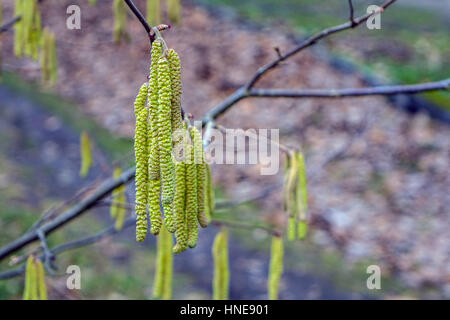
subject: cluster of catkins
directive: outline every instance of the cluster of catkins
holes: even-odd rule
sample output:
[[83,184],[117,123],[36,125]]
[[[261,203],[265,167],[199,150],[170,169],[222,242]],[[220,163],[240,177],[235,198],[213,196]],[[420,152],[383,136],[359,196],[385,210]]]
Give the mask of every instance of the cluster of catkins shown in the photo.
[[42,71],[42,77],[44,82],[55,84],[57,81],[57,68],[58,68],[55,36],[47,27],[42,30],[41,17],[37,0],[15,0],[15,15],[22,18],[14,25],[15,31],[14,52],[17,57],[24,55],[36,60],[40,57],[40,63]]
[[175,234],[177,242],[173,249],[174,253],[179,253],[190,247],[195,247],[198,239],[198,224],[203,227],[207,226],[213,205],[211,175],[209,167],[205,160],[204,155],[201,134],[197,128],[191,127],[182,119],[181,110],[181,71],[179,55],[172,49],[167,50],[162,39],[156,39],[153,44],[149,82],[142,85],[135,101],[136,129],[135,134],[136,180],[136,205],[135,210],[137,215],[136,236],[137,241],[144,241],[148,230],[147,219],[147,207],[151,224],[150,232],[155,235],[159,235],[163,221],[168,231]]
[[284,210],[289,213],[288,228],[288,239],[292,241],[297,238],[304,239],[306,235],[308,226],[307,221],[307,182],[305,166],[303,154],[298,152],[293,151],[293,152],[287,154],[287,158],[285,167],[284,196]]
[[35,259],[34,256],[30,255],[27,260],[25,273],[25,284],[24,289],[23,300],[47,300],[47,293],[45,281],[45,274],[42,262],[39,259]]

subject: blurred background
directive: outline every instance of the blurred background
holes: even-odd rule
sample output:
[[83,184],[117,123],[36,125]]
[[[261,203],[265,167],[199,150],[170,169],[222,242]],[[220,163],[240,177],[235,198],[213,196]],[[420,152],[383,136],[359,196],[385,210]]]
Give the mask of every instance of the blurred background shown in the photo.
[[[242,101],[220,119],[219,123],[228,128],[279,128],[281,142],[304,149],[308,176],[310,232],[306,240],[286,243],[285,266],[280,292],[280,299],[345,299],[450,298],[450,174],[450,93],[436,92],[413,97],[399,96],[394,98],[372,97],[335,100],[249,99]],[[133,102],[139,86],[146,81],[149,65],[148,40],[140,23],[129,13],[127,25],[129,40],[116,44],[113,40],[112,0],[100,0],[92,7],[88,0],[68,1],[45,0],[40,5],[44,24],[56,33],[59,64],[59,82],[51,87],[42,85],[39,64],[29,59],[16,59],[13,54],[13,29],[1,34],[2,76],[0,93],[0,247],[22,235],[46,210],[72,197],[79,189],[93,186],[112,175],[114,163],[125,169],[134,164],[133,144],[134,126]],[[347,1],[279,0],[182,0],[182,22],[164,33],[165,41],[180,54],[183,70],[183,108],[197,119],[247,81],[258,68],[276,57],[275,46],[284,53],[308,35],[348,20]],[[369,30],[364,26],[336,35],[297,55],[261,81],[260,87],[287,88],[342,88],[386,84],[405,84],[440,80],[450,77],[450,0],[407,1],[399,0],[381,15],[381,30]],[[50,299],[149,299],[153,285],[155,242],[153,238],[137,245],[132,229],[97,244],[58,255],[58,274],[48,281]],[[219,218],[252,223],[282,229],[287,221],[281,205],[282,169],[276,176],[260,176],[259,166],[217,165],[213,167],[217,201],[253,198],[270,188],[269,196],[215,213]],[[271,235],[259,230],[232,229],[230,236],[231,281],[230,299],[265,299]],[[211,244],[219,228],[213,225],[201,231],[198,247],[175,257],[174,299],[210,299],[213,272]],[[95,233],[111,223],[108,207],[98,207],[48,238],[51,246]],[[79,178],[80,159],[79,135],[86,130],[94,142],[94,166],[86,178]],[[0,299],[21,299],[24,281],[21,277],[0,282]],[[82,271],[82,290],[66,290],[65,267],[78,264]],[[71,4],[80,5],[82,15],[81,30],[67,30],[66,25],[66,7]],[[382,275],[381,290],[367,290],[367,266],[380,265]],[[354,0],[356,16],[365,14],[368,6],[382,1]],[[14,16],[12,0],[3,0],[3,21]],[[127,200],[134,201],[134,182],[127,187]],[[136,0],[136,5],[145,12],[145,0]],[[0,270],[8,270],[10,261],[0,263]],[[21,253],[30,252],[37,244],[24,249]]]

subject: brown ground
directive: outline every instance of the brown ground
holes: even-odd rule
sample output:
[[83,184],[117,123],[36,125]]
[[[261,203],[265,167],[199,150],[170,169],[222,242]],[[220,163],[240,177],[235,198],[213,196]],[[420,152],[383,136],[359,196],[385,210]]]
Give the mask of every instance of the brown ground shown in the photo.
[[[219,120],[220,124],[232,128],[279,128],[282,142],[305,149],[309,180],[309,201],[313,224],[312,241],[327,247],[336,247],[343,251],[350,262],[374,256],[384,270],[396,273],[411,286],[436,285],[449,295],[450,269],[450,236],[448,232],[450,200],[448,193],[450,186],[449,165],[450,131],[447,126],[434,122],[424,115],[411,116],[391,108],[385,99],[381,97],[334,100],[249,99],[242,101]],[[111,130],[125,136],[133,136],[134,130],[133,99],[141,83],[147,80],[149,54],[148,41],[140,24],[130,16],[129,29],[132,41],[117,46],[112,43],[112,24],[110,3],[101,0],[98,8],[90,8],[85,1],[80,1],[82,12],[82,30],[74,31],[65,29],[65,8],[71,2],[47,0],[42,6],[45,11],[44,21],[57,33],[60,60],[59,83],[55,89],[64,96],[76,100],[83,111]],[[185,4],[182,24],[164,33],[167,43],[181,55],[183,69],[183,107],[198,119],[249,79],[258,67],[275,57],[274,46],[284,51],[294,45],[283,33],[276,30],[249,28],[198,7]],[[310,51],[302,53],[284,64],[260,83],[260,87],[314,88],[339,88],[360,86],[361,82],[356,76],[336,71]],[[282,174],[274,176],[259,176],[259,166],[214,166],[216,180],[228,189],[229,195],[239,197],[245,192],[256,193],[264,185],[281,184]],[[37,64],[27,60],[17,60],[12,55],[12,31],[4,37],[4,64],[8,69],[18,70],[29,79],[38,79],[40,75]],[[280,194],[276,192],[264,200],[265,218],[276,223],[282,223]],[[11,16],[11,1],[6,1],[5,19]],[[332,155],[341,150],[345,151],[330,163]],[[142,9],[143,1],[136,1]]]

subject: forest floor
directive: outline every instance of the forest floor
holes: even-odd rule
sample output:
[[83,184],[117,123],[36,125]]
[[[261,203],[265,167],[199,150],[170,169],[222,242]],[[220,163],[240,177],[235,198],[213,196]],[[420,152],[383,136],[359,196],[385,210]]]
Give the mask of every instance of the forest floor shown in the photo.
[[[281,142],[302,148],[306,155],[312,224],[309,239],[303,244],[289,244],[287,273],[301,280],[306,270],[318,269],[331,282],[350,283],[355,294],[369,294],[365,288],[365,269],[370,264],[380,265],[386,286],[381,294],[385,297],[398,294],[414,296],[449,297],[450,237],[448,233],[450,198],[448,194],[450,179],[448,175],[450,142],[450,128],[421,114],[413,116],[392,108],[385,98],[359,98],[338,100],[244,100],[219,120],[222,125],[232,128],[280,128]],[[83,11],[83,29],[76,31],[66,30],[61,15],[69,1],[44,2],[45,20],[57,33],[60,64],[60,80],[54,89],[59,94],[74,101],[73,105],[60,107],[67,112],[83,115],[77,121],[75,130],[88,129],[101,150],[109,148],[108,160],[117,160],[127,147],[131,150],[134,121],[132,109],[133,98],[148,72],[148,44],[139,24],[131,18],[129,23],[130,43],[112,44],[111,33],[113,23],[110,15],[100,16],[98,8]],[[180,53],[183,66],[183,107],[198,119],[243,83],[262,65],[275,57],[274,47],[279,47],[282,52],[292,47],[296,38],[282,26],[279,30],[245,23],[238,18],[222,15],[221,10],[211,10],[185,1],[182,24],[165,33],[166,42]],[[342,88],[364,85],[357,75],[337,70],[311,52],[304,52],[283,65],[259,84],[264,87],[317,88]],[[261,279],[267,265],[268,239],[260,234],[236,232],[236,242],[231,247],[238,253],[242,242],[260,258],[241,263],[249,268],[242,277],[232,280],[232,297],[239,298],[263,297],[265,283]],[[283,173],[273,176],[259,176],[259,166],[217,166],[213,167],[216,182],[228,198],[240,198],[242,194],[257,194],[264,187],[281,185]],[[130,272],[127,282],[114,273],[100,280],[92,274],[90,297],[100,293],[95,288],[127,288],[147,275],[142,271],[133,275],[129,265],[147,264],[153,253],[141,253],[136,261],[125,264],[130,255],[125,244],[113,243],[105,244],[118,265]],[[281,207],[281,193],[275,192],[257,203],[257,209],[240,209],[227,214],[238,219],[256,219],[275,226],[281,226],[286,222]],[[296,288],[289,278],[284,280],[285,298],[352,297],[336,289],[336,295],[326,296],[327,292],[335,292],[318,280],[304,281]],[[38,80],[40,75],[37,63],[27,60],[18,60],[12,57],[12,31],[4,36],[4,64],[7,69],[18,71],[28,80]],[[203,255],[202,259],[192,259],[192,270],[197,271],[202,261],[208,262],[211,230],[199,245],[198,255]],[[91,120],[121,138],[120,148],[97,129],[83,126]],[[247,286],[259,289],[250,296],[237,288],[245,276],[252,281]],[[67,133],[72,145],[70,154],[76,157],[76,135]],[[69,165],[74,184],[82,184],[74,175],[78,170],[73,164]],[[99,2],[102,12],[109,12],[109,3]],[[190,276],[183,280],[183,270],[178,270],[182,283],[192,281]],[[96,251],[84,256],[84,263],[95,255]],[[1,169],[7,182],[10,171]],[[148,292],[138,292],[137,297],[148,297]],[[7,1],[5,16],[12,13]],[[41,204],[36,211],[41,211],[49,204]],[[348,274],[357,281],[348,281]],[[57,154],[66,155],[62,148]],[[81,9],[88,8],[86,0]],[[389,30],[380,31],[380,37]],[[194,255],[197,249],[185,255]],[[347,272],[356,269],[358,274]]]

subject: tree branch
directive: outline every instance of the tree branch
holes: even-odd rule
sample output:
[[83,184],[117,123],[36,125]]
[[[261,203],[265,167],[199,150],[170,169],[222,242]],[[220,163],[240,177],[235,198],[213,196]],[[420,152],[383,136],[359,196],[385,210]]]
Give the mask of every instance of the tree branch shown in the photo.
[[95,206],[97,202],[105,197],[116,188],[130,181],[135,176],[135,168],[130,168],[119,177],[116,179],[111,178],[106,180],[103,184],[99,186],[95,192],[91,195],[72,208],[71,208],[53,220],[43,225],[39,228],[35,230],[32,230],[4,247],[0,248],[0,261],[10,255],[10,254],[19,250],[28,244],[39,239],[38,234],[38,230],[42,231],[44,235],[47,235],[58,229],[79,216],[91,208]]

